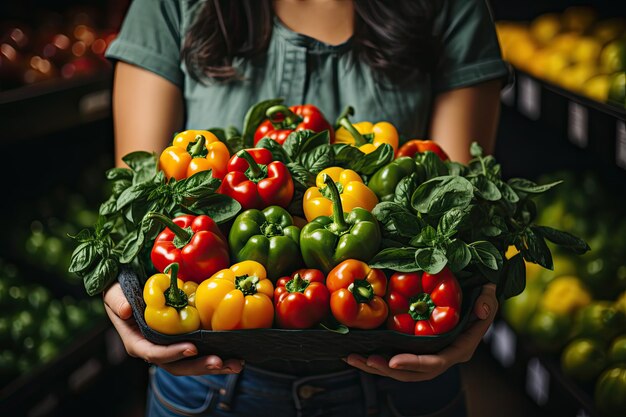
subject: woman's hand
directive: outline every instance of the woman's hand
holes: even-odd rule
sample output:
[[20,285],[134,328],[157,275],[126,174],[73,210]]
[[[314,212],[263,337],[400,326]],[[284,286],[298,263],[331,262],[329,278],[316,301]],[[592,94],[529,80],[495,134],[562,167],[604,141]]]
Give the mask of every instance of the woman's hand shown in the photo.
[[143,359],[147,362],[157,365],[174,375],[180,376],[185,375],[224,374],[239,373],[243,366],[243,361],[231,359],[225,361],[214,355],[205,356],[190,360],[180,361],[180,359],[191,357],[198,354],[197,348],[191,343],[179,343],[167,346],[153,344],[144,338],[132,316],[132,310],[120,287],[119,283],[114,283],[104,294],[105,309],[110,319],[120,336],[129,355],[135,357]]
[[495,284],[486,284],[483,289],[474,306],[474,314],[480,319],[472,324],[454,340],[452,344],[437,354],[429,355],[417,355],[406,353],[397,355],[388,360],[378,355],[373,355],[366,357],[351,353],[345,360],[348,364],[366,372],[392,378],[404,382],[424,381],[432,379],[438,376],[455,364],[469,361],[485,333],[493,321],[498,307],[495,291]]

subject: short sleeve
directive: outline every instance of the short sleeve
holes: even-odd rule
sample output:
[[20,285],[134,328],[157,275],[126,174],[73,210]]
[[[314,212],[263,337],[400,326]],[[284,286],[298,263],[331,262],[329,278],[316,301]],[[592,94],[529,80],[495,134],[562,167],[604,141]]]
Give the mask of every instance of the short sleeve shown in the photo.
[[440,52],[433,78],[433,91],[438,92],[469,86],[492,79],[505,78],[509,75],[509,68],[502,58],[490,10],[485,0],[446,0],[435,18],[433,28],[440,47]]
[[106,52],[106,57],[115,60],[120,60],[143,68],[163,77],[177,85],[182,86],[184,78],[180,63],[181,31],[181,15],[180,4],[178,0],[133,0],[117,37],[111,44]]

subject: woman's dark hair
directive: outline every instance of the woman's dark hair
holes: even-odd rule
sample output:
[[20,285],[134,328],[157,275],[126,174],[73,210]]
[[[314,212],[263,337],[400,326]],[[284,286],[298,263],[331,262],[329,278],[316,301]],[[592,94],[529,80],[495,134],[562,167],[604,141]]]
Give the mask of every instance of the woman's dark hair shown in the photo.
[[[392,80],[407,80],[415,78],[418,74],[432,72],[436,61],[436,49],[432,33],[433,1],[355,0],[355,25],[352,43],[354,57],[370,66],[375,72]],[[270,0],[209,0],[202,5],[194,22],[186,33],[181,54],[188,70],[195,79],[211,79],[225,81],[237,78],[236,69],[232,66],[233,58],[238,57],[250,58],[265,52],[270,41],[273,24],[273,13]]]

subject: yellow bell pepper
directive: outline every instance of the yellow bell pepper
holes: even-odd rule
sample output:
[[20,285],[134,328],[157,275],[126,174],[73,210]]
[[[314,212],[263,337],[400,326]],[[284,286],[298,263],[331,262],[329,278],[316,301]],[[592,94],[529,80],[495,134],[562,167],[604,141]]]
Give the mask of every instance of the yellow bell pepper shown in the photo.
[[399,135],[397,130],[391,123],[384,121],[374,123],[366,121],[355,123],[351,123],[348,117],[354,114],[354,109],[351,107],[347,107],[339,118],[337,123],[340,127],[336,130],[334,143],[346,143],[357,147],[366,154],[370,153],[383,144],[388,144],[393,148],[394,154],[397,152],[399,144]]
[[325,174],[329,175],[338,186],[343,211],[349,213],[356,207],[360,207],[365,209],[371,211],[378,202],[378,199],[373,191],[366,186],[362,181],[361,177],[354,171],[337,167],[330,167],[321,171],[316,178],[316,187],[310,187],[305,193],[303,197],[303,210],[306,218],[309,222],[320,216],[331,216],[333,213],[333,204],[328,193],[323,179]]
[[[143,296],[146,306],[144,317],[149,327],[161,333],[170,335],[191,332],[200,329],[200,318],[194,303],[195,294],[198,284],[191,281],[184,282],[177,278],[179,264],[174,263],[167,266],[162,273],[155,274],[148,279],[144,287]],[[171,275],[165,274],[171,270]]]
[[274,288],[272,282],[267,278],[266,271],[262,264],[255,261],[245,261],[235,264],[227,269],[220,270],[208,279],[200,283],[196,292],[196,303],[203,329],[212,330],[225,330],[263,328],[268,328],[272,326],[274,315],[274,308],[272,300]]
[[166,148],[161,154],[159,158],[159,168],[164,172],[168,179],[172,177],[179,180],[189,177],[196,173],[201,171],[212,170],[213,177],[221,179],[225,176],[230,155],[227,147],[215,135],[208,131],[204,130],[187,130],[177,134],[172,141],[172,145]]
[[583,285],[579,278],[572,276],[561,276],[556,278],[548,284],[540,303],[540,309],[562,315],[569,315],[573,314],[580,309],[591,303],[592,299],[591,295]]

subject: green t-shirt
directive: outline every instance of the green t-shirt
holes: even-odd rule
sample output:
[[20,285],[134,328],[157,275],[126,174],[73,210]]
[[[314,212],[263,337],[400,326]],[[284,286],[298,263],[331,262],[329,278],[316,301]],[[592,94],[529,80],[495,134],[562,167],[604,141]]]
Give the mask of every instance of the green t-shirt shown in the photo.
[[507,76],[508,68],[501,56],[491,16],[485,0],[444,0],[434,20],[433,31],[440,42],[436,70],[407,85],[398,86],[379,82],[367,65],[354,60],[350,52],[351,41],[333,46],[294,32],[275,19],[271,40],[266,54],[253,60],[235,59],[233,64],[243,80],[226,83],[201,83],[191,78],[179,56],[185,35],[203,1],[187,0],[133,0],[118,37],[110,46],[106,55],[111,59],[125,61],[160,75],[181,88],[186,106],[186,129],[235,126],[241,128],[245,113],[251,104],[268,98],[283,97],[288,105],[309,103],[318,105],[330,121],[334,120],[346,105],[354,105],[356,113],[352,120],[389,121],[407,138],[425,138],[433,98],[437,93]]

